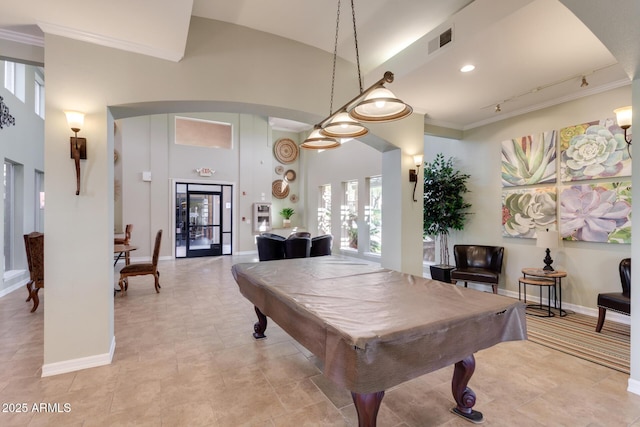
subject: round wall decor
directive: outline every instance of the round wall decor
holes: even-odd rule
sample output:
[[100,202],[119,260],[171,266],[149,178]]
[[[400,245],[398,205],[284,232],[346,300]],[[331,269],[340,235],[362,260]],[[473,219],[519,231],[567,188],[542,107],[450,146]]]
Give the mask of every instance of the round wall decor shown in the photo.
[[296,143],[292,140],[288,138],[280,138],[274,145],[274,155],[278,161],[285,164],[292,163],[297,159],[298,155],[298,147]]
[[282,175],[284,171],[284,167],[282,165],[278,165],[275,169],[276,174],[281,175]]
[[298,196],[296,194],[292,194],[290,197],[290,201],[293,203],[297,203],[298,201]]
[[287,197],[289,194],[289,185],[283,180],[276,180],[272,182],[272,194],[275,198],[279,199],[283,199]]
[[288,169],[284,175],[284,180],[288,182],[293,182],[296,178],[296,173],[294,170]]

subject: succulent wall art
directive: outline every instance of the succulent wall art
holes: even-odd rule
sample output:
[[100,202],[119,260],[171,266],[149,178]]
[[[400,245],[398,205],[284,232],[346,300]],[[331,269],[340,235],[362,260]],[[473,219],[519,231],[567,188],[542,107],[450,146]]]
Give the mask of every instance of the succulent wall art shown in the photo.
[[502,199],[502,224],[503,236],[509,237],[532,238],[537,238],[536,233],[537,229],[555,228],[557,207],[556,206],[556,191],[555,187],[544,187],[542,188],[528,188],[509,190],[503,190]]
[[[503,141],[501,145],[502,152],[501,177],[503,187],[502,200],[502,229],[504,237],[536,238],[536,231],[542,229],[558,229],[563,240],[627,244],[631,243],[631,181],[611,181],[615,178],[631,176],[631,157],[621,129],[613,117],[566,127],[557,132],[550,131]],[[557,188],[548,184],[557,183],[557,173],[566,185]],[[558,161],[560,162],[559,172],[555,169]],[[510,190],[505,187],[519,187]],[[559,161],[555,156],[559,152]]]
[[556,131],[549,131],[534,135],[530,135],[508,140],[502,142],[502,186],[517,186],[550,183],[556,182]]

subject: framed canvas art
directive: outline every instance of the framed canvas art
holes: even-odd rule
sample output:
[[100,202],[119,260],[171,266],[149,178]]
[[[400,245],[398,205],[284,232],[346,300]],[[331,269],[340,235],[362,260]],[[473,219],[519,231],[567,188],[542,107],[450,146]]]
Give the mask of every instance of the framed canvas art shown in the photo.
[[509,237],[530,238],[536,238],[536,230],[549,228],[550,225],[555,223],[557,218],[556,209],[556,191],[555,187],[544,187],[540,188],[531,188],[525,189],[503,190],[502,197],[502,222],[503,236]]
[[631,244],[631,181],[627,182],[620,182],[589,184],[582,184],[563,187],[560,193],[560,232],[563,240]]
[[503,141],[502,146],[502,181],[503,187],[516,186],[556,182],[556,131],[549,131],[534,135],[530,135]]
[[590,122],[564,128],[560,130],[561,170],[561,180],[564,182],[596,179],[603,178],[631,176],[631,160],[624,137],[624,133],[613,118]]

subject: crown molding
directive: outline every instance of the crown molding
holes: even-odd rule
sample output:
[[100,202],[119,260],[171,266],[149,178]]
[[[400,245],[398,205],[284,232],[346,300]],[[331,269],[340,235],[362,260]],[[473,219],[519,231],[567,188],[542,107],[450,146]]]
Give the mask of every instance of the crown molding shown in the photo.
[[46,22],[38,22],[38,25],[45,33],[64,37],[89,43],[145,55],[167,60],[174,62],[178,62],[183,58],[184,52],[177,52],[131,42],[93,33]]
[[32,35],[20,32],[10,30],[6,29],[0,29],[0,39],[39,47],[44,47],[44,37]]

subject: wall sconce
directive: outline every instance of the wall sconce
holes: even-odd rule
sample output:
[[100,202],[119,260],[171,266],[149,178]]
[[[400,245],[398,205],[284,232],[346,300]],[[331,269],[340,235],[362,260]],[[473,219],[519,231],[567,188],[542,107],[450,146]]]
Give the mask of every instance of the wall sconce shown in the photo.
[[616,120],[619,127],[623,129],[624,133],[624,138],[627,144],[629,155],[631,158],[630,147],[632,140],[632,136],[627,134],[627,130],[631,127],[632,121],[632,106],[627,106],[623,107],[613,110],[616,115]]
[[75,160],[76,180],[77,186],[76,195],[79,195],[80,191],[80,159],[87,159],[86,148],[86,138],[78,138],[77,134],[83,126],[84,118],[84,113],[72,111],[66,111],[67,122],[72,131],[74,132],[75,136],[70,137],[70,150],[71,158]]
[[413,197],[413,201],[416,202],[415,193],[417,185],[418,177],[418,172],[419,168],[423,161],[423,155],[415,155],[413,156],[414,164],[415,164],[417,169],[410,169],[409,172],[409,182],[413,182],[414,184]]

